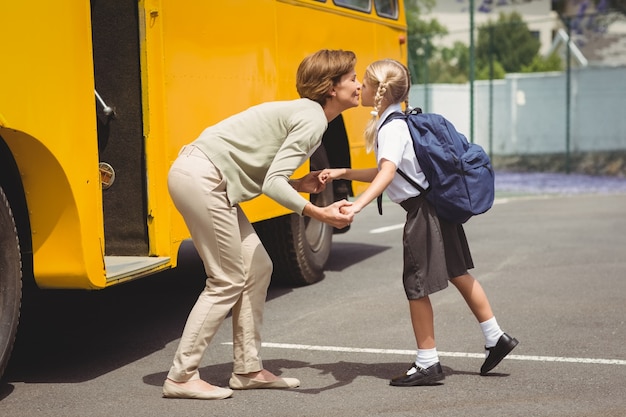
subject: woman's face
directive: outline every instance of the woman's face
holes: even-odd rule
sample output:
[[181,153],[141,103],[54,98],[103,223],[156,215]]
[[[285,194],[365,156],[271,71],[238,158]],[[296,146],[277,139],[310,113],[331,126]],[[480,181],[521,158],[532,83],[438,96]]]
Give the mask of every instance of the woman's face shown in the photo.
[[364,79],[361,92],[361,102],[362,106],[369,107],[374,107],[375,104],[374,101],[377,89],[377,87],[371,85],[367,79]]
[[341,79],[333,88],[335,95],[335,100],[340,103],[344,110],[350,108],[359,106],[359,98],[361,89],[361,85],[357,78],[355,70],[344,75]]

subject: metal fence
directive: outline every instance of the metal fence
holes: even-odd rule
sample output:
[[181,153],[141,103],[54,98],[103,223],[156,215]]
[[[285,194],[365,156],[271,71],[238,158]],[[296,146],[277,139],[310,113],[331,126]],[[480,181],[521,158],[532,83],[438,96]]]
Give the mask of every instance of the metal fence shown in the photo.
[[503,80],[471,80],[465,84],[422,84],[413,86],[410,95],[411,106],[420,106],[426,111],[441,113],[453,122],[457,129],[488,150],[497,168],[527,170],[578,172],[626,176],[626,62],[626,17],[619,13],[601,15],[595,14],[562,19],[565,27],[556,32],[550,50],[560,54],[566,66],[561,72],[507,74]]

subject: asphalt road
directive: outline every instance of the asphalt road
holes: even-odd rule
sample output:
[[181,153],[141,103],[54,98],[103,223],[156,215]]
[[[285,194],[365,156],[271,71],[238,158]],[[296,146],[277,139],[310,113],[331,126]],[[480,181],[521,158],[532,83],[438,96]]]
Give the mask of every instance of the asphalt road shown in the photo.
[[[359,216],[348,233],[336,236],[325,280],[311,286],[298,288],[271,287],[266,307],[263,355],[266,369],[302,380],[302,387],[287,391],[242,391],[223,401],[175,400],[161,398],[161,389],[188,312],[203,285],[199,262],[189,254],[179,270],[101,292],[43,292],[30,301],[38,307],[27,311],[6,379],[0,386],[0,416],[84,417],[95,416],[411,416],[586,416],[626,416],[626,302],[626,193],[587,195],[500,197],[491,211],[469,221],[466,229],[477,267],[473,272],[486,289],[500,325],[521,343],[488,377],[478,375],[483,353],[481,330],[453,286],[433,296],[438,347],[446,378],[439,386],[399,388],[388,386],[388,379],[405,369],[414,358],[415,346],[401,283],[401,209],[387,201],[383,217],[371,205]],[[215,384],[226,386],[232,366],[231,323],[227,319],[208,350],[201,369],[202,376]]]

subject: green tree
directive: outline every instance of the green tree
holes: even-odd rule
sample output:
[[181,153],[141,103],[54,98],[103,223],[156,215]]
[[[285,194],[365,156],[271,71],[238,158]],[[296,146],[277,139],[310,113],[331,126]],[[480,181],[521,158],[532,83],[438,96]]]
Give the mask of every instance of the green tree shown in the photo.
[[535,56],[530,64],[522,67],[521,72],[527,73],[534,72],[562,71],[564,66],[563,62],[560,56],[555,52],[547,57],[543,57],[539,55]]
[[408,39],[408,66],[411,73],[412,83],[416,84],[428,82],[432,82],[430,79],[431,74],[430,69],[427,65],[431,58],[436,52],[436,48],[433,43],[433,40],[448,33],[446,28],[435,19],[427,21],[421,19],[423,11],[429,12],[435,4],[435,0],[407,0],[405,3],[405,11],[407,19]]
[[452,48],[443,47],[435,50],[429,62],[429,82],[434,83],[465,83],[468,81],[469,67],[469,47],[462,42],[456,41]]
[[[545,58],[538,55],[540,42],[530,31],[519,13],[514,12],[510,14],[500,14],[497,22],[490,22],[479,27],[476,49],[476,79],[501,79],[509,72],[541,72],[562,70],[563,64],[557,54]],[[430,11],[434,4],[434,0],[407,0],[405,4],[408,29],[408,62],[413,84],[434,83],[465,83],[469,81],[469,46],[462,42],[456,42],[451,48],[435,46],[437,39],[448,34],[447,28],[434,19],[427,21],[421,19],[422,13]]]
[[479,71],[488,66],[491,59],[500,63],[502,67],[507,73],[520,72],[524,66],[529,66],[537,55],[540,48],[540,42],[530,31],[519,13],[513,12],[509,14],[500,13],[497,23],[490,21],[479,27],[476,48],[476,60]]
[[478,80],[501,79],[505,78],[506,72],[500,63],[494,60],[493,64],[493,68],[491,69],[487,66],[478,68],[475,74],[475,78]]

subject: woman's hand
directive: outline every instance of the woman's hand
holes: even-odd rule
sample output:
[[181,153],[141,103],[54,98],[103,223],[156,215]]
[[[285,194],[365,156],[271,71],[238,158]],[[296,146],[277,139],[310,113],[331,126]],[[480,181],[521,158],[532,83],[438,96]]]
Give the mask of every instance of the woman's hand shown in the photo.
[[316,219],[339,229],[346,227],[352,223],[354,217],[354,213],[343,212],[345,209],[350,207],[352,203],[346,200],[342,200],[325,207],[318,207],[311,203],[307,204],[304,209],[302,214]]
[[299,192],[309,193],[316,194],[321,192],[325,190],[326,184],[325,182],[320,180],[318,177],[322,171],[313,171],[302,177],[299,179],[289,181],[295,190]]

